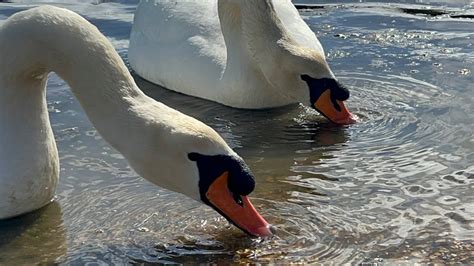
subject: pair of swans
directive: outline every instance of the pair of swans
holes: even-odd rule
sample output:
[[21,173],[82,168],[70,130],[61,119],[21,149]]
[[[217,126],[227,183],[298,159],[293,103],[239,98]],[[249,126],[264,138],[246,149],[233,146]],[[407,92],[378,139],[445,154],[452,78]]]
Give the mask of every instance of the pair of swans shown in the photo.
[[[43,6],[18,13],[10,17],[0,28],[0,219],[17,216],[40,208],[51,202],[59,176],[58,152],[49,120],[45,95],[45,88],[48,72],[55,72],[68,83],[93,124],[108,143],[122,153],[137,173],[154,184],[188,196],[213,208],[246,233],[256,236],[272,236],[272,228],[255,209],[247,197],[255,187],[254,177],[245,163],[214,130],[200,122],[148,97],[139,90],[123,62],[110,43],[94,26],[78,15],[65,9]],[[324,58],[321,46],[293,8],[287,9],[277,1],[219,0],[219,16],[222,22],[222,33],[209,11],[217,12],[217,1],[205,1],[142,1],[138,9],[131,41],[130,61],[135,70],[145,78],[174,90],[223,103],[234,107],[253,108],[275,107],[306,99],[311,101],[315,108],[336,123],[345,123],[353,118],[342,103],[348,96],[348,91],[337,83]],[[287,20],[279,21],[274,10],[278,6]],[[169,19],[155,18],[155,12],[169,12],[163,15]],[[165,28],[174,21],[179,27]]]

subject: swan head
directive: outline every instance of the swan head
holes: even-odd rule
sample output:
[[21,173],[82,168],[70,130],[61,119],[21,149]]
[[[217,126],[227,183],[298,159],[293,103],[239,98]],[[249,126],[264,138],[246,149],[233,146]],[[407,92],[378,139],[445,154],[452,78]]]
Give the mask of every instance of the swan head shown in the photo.
[[232,223],[244,231],[251,235],[258,236],[271,236],[273,228],[260,215],[253,206],[248,197],[255,187],[255,183],[254,178],[250,170],[243,160],[239,156],[222,154],[214,155],[206,155],[194,152],[188,154],[188,158],[196,164],[199,174],[199,191],[201,201],[214,209]]
[[312,48],[308,48],[297,45],[290,41],[279,40],[278,44],[277,55],[279,62],[273,62],[265,67],[270,69],[263,69],[264,72],[271,73],[265,75],[273,87],[279,87],[279,90],[291,97],[296,97],[300,103],[308,104],[332,122],[338,124],[349,124],[355,122],[355,118],[349,111],[343,102],[349,98],[350,93],[347,88],[337,81],[328,64],[322,52]]
[[[141,144],[136,149],[135,155],[127,158],[136,172],[149,181],[159,186],[185,195],[214,209],[230,222],[248,234],[259,237],[268,237],[273,235],[273,228],[258,212],[247,197],[255,189],[255,179],[250,169],[241,157],[230,148],[217,132],[199,121],[172,110],[170,115],[159,121],[149,121],[145,131],[142,130],[140,137],[136,142]],[[164,117],[162,110],[160,117]]]

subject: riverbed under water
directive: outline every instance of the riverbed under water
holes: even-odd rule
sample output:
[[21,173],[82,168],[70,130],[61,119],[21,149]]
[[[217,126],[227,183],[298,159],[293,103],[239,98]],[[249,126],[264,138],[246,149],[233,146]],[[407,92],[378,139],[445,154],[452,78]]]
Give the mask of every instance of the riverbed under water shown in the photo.
[[[41,210],[22,217],[0,222],[0,264],[26,264],[42,262],[76,263],[97,262],[113,263],[132,262],[214,262],[218,263],[267,262],[398,262],[453,262],[474,263],[474,67],[474,22],[472,1],[406,1],[401,4],[387,1],[355,3],[339,1],[327,5],[325,1],[299,1],[318,5],[300,12],[325,47],[331,67],[340,81],[352,89],[348,107],[360,118],[358,124],[342,127],[333,126],[311,109],[298,105],[269,110],[255,111],[236,110],[213,103],[171,92],[136,77],[139,86],[149,95],[206,123],[218,131],[247,162],[257,178],[257,187],[251,198],[266,219],[279,228],[276,236],[269,240],[252,239],[228,223],[214,211],[187,198],[154,186],[141,178],[129,168],[125,160],[100,137],[90,123],[66,84],[54,74],[50,77],[47,94],[51,120],[60,152],[61,178],[55,202]],[[97,26],[109,38],[126,62],[129,33],[137,1],[54,1],[58,4],[80,13]],[[32,5],[18,3],[0,3],[0,24],[12,14]]]

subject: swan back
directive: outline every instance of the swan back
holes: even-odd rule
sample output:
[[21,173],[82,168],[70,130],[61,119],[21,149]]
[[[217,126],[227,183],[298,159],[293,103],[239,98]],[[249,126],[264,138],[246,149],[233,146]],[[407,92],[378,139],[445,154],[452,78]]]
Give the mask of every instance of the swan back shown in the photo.
[[197,96],[201,93],[207,94],[201,88],[210,88],[209,94],[219,94],[219,90],[214,90],[225,67],[226,57],[226,51],[217,16],[217,4],[216,0],[190,1],[166,1],[142,0],[138,6],[135,15],[131,33],[129,52],[129,60],[132,67],[140,76],[155,83],[176,91]]

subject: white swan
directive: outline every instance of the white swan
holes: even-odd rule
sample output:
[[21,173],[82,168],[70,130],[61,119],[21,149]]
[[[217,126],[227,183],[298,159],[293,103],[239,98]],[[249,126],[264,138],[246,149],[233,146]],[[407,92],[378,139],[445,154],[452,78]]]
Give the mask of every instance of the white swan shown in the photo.
[[0,218],[8,218],[35,210],[51,202],[59,176],[59,164],[57,150],[49,120],[45,96],[45,86],[48,72],[54,71],[68,83],[95,127],[110,144],[123,154],[136,172],[151,182],[163,187],[186,195],[212,207],[240,228],[251,235],[262,236],[271,235],[270,226],[258,213],[246,197],[254,188],[254,181],[251,173],[243,161],[214,130],[200,122],[148,97],[138,89],[122,60],[108,41],[95,27],[78,15],[68,10],[47,6],[43,6],[12,15],[0,28]]
[[342,102],[349,97],[349,91],[337,82],[326,61],[323,49],[315,35],[303,20],[290,0],[202,0],[196,1],[174,0],[163,1],[155,0],[141,0],[137,9],[131,33],[129,55],[130,64],[137,74],[152,82],[178,92],[218,102],[235,108],[263,108],[276,107],[301,102],[312,106],[333,122],[342,124],[354,122],[353,117]]

